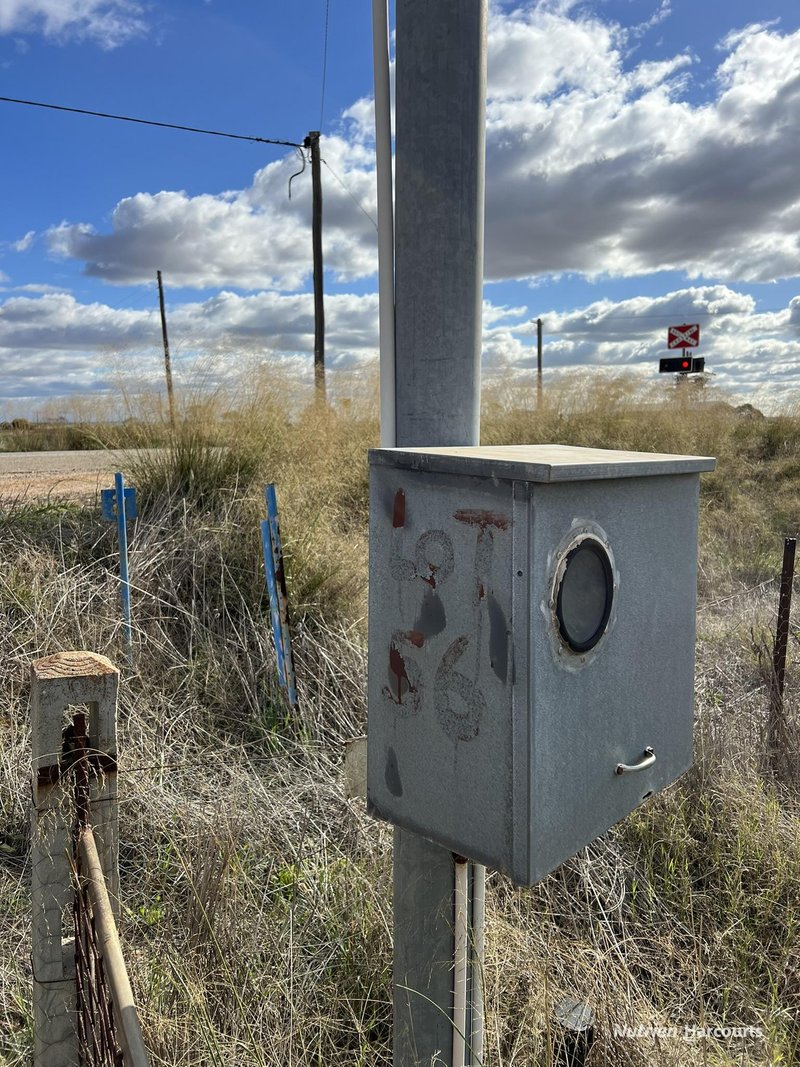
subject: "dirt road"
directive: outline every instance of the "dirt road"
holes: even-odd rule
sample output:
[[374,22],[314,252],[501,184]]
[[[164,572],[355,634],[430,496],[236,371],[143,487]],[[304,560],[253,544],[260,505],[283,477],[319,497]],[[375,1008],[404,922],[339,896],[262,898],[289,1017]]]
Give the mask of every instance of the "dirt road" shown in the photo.
[[88,450],[84,451],[20,452],[0,452],[0,502],[20,498],[33,501],[64,499],[87,501],[93,500],[101,489],[113,485],[113,473],[120,470],[126,475],[134,453],[126,450]]

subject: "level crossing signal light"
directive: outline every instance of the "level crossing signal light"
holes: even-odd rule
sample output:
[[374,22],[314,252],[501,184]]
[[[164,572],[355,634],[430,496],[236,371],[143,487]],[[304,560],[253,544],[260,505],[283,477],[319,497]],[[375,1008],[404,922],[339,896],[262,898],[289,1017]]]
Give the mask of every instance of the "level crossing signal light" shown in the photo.
[[705,363],[704,357],[694,357],[683,355],[685,356],[661,358],[659,362],[659,373],[681,373],[683,374],[703,372]]

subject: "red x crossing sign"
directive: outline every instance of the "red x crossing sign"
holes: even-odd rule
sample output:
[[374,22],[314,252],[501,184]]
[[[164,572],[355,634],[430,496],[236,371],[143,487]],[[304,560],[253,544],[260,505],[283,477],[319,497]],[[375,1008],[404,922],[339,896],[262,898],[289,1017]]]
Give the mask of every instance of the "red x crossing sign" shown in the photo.
[[668,336],[667,341],[669,349],[677,349],[695,347],[699,345],[700,324],[684,324],[679,326],[672,326],[668,328]]

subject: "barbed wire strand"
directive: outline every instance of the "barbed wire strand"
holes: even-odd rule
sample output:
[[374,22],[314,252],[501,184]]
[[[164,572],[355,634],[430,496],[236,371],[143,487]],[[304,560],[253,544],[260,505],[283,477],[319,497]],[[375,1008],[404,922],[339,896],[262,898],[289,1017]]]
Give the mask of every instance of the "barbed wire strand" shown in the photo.
[[324,35],[321,86],[319,129],[322,130],[324,111],[324,106],[326,86],[328,49],[329,21],[329,12],[330,0],[324,0],[325,5],[324,26]]

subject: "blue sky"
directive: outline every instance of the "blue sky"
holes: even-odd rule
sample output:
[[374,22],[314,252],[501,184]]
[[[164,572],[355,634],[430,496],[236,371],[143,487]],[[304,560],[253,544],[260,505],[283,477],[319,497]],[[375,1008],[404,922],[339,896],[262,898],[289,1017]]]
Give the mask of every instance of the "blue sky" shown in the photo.
[[[793,0],[707,2],[703,0],[556,0],[490,6],[485,305],[485,375],[529,373],[537,314],[544,318],[547,368],[611,366],[652,378],[671,322],[700,321],[703,331],[701,349],[718,382],[740,397],[766,404],[792,404],[800,379],[800,188],[795,177],[800,150],[800,6]],[[121,368],[156,384],[160,344],[154,271],[164,270],[172,340],[179,363],[207,353],[218,376],[239,366],[241,356],[284,359],[302,371],[310,368],[313,343],[310,290],[310,177],[308,169],[285,195],[298,156],[291,150],[0,103],[3,144],[0,210],[0,412],[32,411],[52,398],[107,391]],[[290,4],[194,0],[155,6],[126,0],[0,0],[0,95],[293,141],[321,125],[326,236],[328,355],[331,366],[356,367],[375,357],[377,341],[375,228],[353,200],[375,215],[370,4],[298,0]],[[321,95],[326,9],[328,13],[327,75]]]

